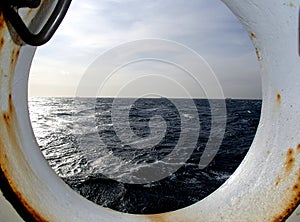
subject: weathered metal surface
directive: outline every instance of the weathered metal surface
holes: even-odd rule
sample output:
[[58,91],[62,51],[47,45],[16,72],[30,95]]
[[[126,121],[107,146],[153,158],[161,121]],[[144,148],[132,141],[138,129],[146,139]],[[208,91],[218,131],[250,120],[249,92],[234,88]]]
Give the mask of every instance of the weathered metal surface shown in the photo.
[[[14,106],[12,97],[13,91],[14,77],[16,64],[18,60],[21,48],[21,45],[15,43],[12,37],[12,32],[1,12],[0,19],[0,29],[1,27],[0,36],[0,58],[1,62],[0,77],[1,90],[0,99],[1,104],[0,117],[0,129],[1,134],[0,143],[0,176],[1,180],[0,185],[1,189],[5,196],[23,216],[23,217],[28,219],[35,218],[41,220],[41,216],[39,216],[31,206],[30,202],[23,198],[22,192],[20,189],[21,185],[18,177],[23,177],[19,174],[28,167],[26,162],[22,156],[21,142],[18,134],[19,130]],[[22,169],[22,171],[14,167],[13,161],[27,167]],[[29,14],[24,16],[29,19]],[[25,171],[23,176],[26,176]]]
[[[50,168],[40,152],[31,129],[27,106],[27,85],[29,69],[35,48],[25,46],[21,47],[12,40],[10,32],[1,14],[0,17],[0,149],[1,189],[5,196],[14,206],[25,220],[32,221],[122,221],[188,222],[203,221],[207,222],[212,221],[284,221],[299,204],[300,198],[300,101],[298,97],[300,93],[300,59],[298,53],[298,23],[300,0],[295,1],[277,0],[250,0],[246,1],[236,0],[223,0],[242,22],[254,44],[261,69],[263,84],[263,103],[261,119],[256,136],[250,150],[241,165],[223,186],[203,200],[189,207],[177,211],[156,215],[128,215],[100,207],[88,201],[74,192],[60,180]],[[26,19],[30,21],[35,12],[30,10]],[[300,221],[296,213],[293,220]]]

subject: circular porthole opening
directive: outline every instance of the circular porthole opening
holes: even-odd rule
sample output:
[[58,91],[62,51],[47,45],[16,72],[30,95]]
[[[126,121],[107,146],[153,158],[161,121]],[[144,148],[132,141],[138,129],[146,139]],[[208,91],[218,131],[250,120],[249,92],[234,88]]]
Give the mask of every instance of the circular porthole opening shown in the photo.
[[248,34],[243,29],[238,21],[221,2],[200,2],[195,0],[187,2],[181,1],[147,1],[142,5],[135,1],[104,1],[96,5],[91,1],[73,3],[62,25],[51,42],[39,48],[34,59],[30,75],[29,88],[29,102],[30,116],[34,132],[43,154],[51,167],[69,186],[83,196],[99,205],[123,212],[138,214],[151,214],[177,210],[197,202],[209,195],[224,183],[236,169],[244,158],[253,140],[260,117],[261,99],[261,87],[257,59]]

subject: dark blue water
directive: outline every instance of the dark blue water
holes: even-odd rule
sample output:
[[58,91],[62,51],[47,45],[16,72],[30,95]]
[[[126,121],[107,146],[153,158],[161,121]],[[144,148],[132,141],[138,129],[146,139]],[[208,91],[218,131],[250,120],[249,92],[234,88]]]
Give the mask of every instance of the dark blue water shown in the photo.
[[[260,117],[261,100],[226,100],[225,112],[214,118],[218,121],[226,123],[224,138],[211,138],[212,128],[212,114],[216,115],[208,100],[198,99],[188,101],[184,99],[170,100],[165,98],[128,100],[122,99],[114,105],[114,100],[110,98],[100,98],[96,99],[86,98],[77,99],[65,98],[32,98],[29,103],[31,119],[34,131],[42,152],[52,168],[69,186],[88,199],[100,205],[123,212],[136,213],[159,213],[179,209],[190,205],[202,199],[214,191],[228,179],[238,166],[246,154],[253,140]],[[143,183],[133,183],[125,181],[119,178],[129,178],[137,172],[150,164],[161,162],[166,163],[157,170],[164,171],[173,163],[165,161],[179,143],[179,150],[183,150],[192,144],[193,148],[190,157],[178,166],[175,172],[161,179]],[[217,153],[213,160],[203,169],[199,169],[199,163],[210,137],[212,141],[221,139],[221,145],[216,147]],[[221,109],[224,101],[213,100],[213,109]],[[194,127],[188,128],[189,123],[197,124],[198,128]],[[184,143],[180,143],[182,137],[192,136],[186,139]],[[150,175],[156,171],[149,171]]]

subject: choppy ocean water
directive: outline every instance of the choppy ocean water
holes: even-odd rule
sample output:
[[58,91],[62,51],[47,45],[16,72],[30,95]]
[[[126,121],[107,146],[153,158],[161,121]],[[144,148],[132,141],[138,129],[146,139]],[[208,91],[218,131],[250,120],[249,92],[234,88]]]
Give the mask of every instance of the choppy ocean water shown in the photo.
[[[30,98],[29,103],[30,116],[34,132],[41,150],[49,164],[53,169],[69,186],[88,199],[102,206],[123,212],[136,213],[159,213],[179,209],[190,205],[204,198],[215,190],[226,181],[235,170],[243,159],[252,143],[260,117],[261,100],[237,100],[231,99],[225,100],[225,114],[217,115],[212,109],[221,109],[224,102],[218,100],[210,101],[202,99],[189,100],[185,99],[170,100],[165,98],[121,99],[117,101],[111,98]],[[185,162],[181,161],[175,171],[164,178],[143,183],[132,183],[124,182],[119,178],[129,178],[136,172],[151,164],[166,161],[166,166],[175,165],[173,160],[165,161],[175,149],[184,150],[185,146],[192,146],[192,151]],[[199,162],[208,142],[221,139],[221,145],[217,147],[217,154],[206,168],[199,169]],[[226,123],[224,138],[212,138],[212,130],[212,118]],[[166,170],[162,164],[158,170],[162,172]],[[183,132],[185,140],[181,143]]]

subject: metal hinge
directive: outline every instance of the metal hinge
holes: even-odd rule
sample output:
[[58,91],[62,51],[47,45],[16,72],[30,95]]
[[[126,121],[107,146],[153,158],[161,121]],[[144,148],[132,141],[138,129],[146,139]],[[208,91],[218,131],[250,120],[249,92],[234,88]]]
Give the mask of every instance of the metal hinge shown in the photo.
[[54,9],[49,18],[41,30],[36,34],[32,33],[24,23],[22,19],[18,13],[18,9],[26,7],[29,8],[36,8],[41,5],[41,0],[0,0],[0,9],[3,13],[4,16],[9,22],[16,32],[25,43],[34,46],[39,46],[44,44],[50,40],[61,23],[70,5],[72,0],[58,0],[57,4]]

